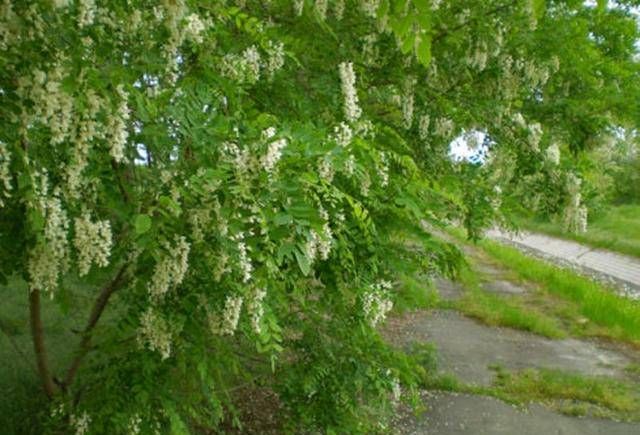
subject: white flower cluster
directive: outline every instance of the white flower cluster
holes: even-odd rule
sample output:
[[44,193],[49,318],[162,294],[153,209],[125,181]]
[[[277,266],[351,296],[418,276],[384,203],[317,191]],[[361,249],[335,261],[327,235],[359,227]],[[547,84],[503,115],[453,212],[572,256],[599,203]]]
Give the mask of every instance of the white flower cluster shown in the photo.
[[361,194],[366,198],[369,194],[371,185],[371,181],[368,175],[368,174],[365,173],[365,175],[361,182]]
[[52,2],[55,8],[63,8],[68,6],[70,2],[70,0],[53,0]]
[[227,295],[221,319],[219,316],[209,313],[209,326],[212,333],[219,335],[233,335],[237,328],[240,316],[243,300],[242,296],[235,296]]
[[265,290],[261,288],[256,288],[253,293],[251,298],[247,304],[247,309],[250,315],[251,319],[251,324],[252,328],[256,334],[261,334],[261,324],[262,318],[264,314],[264,310],[263,301],[267,294]]
[[401,400],[402,392],[400,382],[398,378],[394,377],[391,382],[392,389],[392,393],[393,401],[397,403]]
[[244,50],[241,55],[230,53],[226,54],[222,59],[220,70],[221,74],[226,77],[241,83],[255,84],[260,78],[262,68],[265,70],[268,77],[272,78],[275,73],[284,66],[284,45],[280,42],[269,41],[266,51],[267,55],[266,60],[263,60],[257,48],[253,45]]
[[550,163],[551,165],[555,166],[559,165],[560,161],[561,154],[560,149],[557,143],[554,142],[547,148],[545,158],[546,156],[546,161]]
[[404,126],[406,129],[410,129],[413,123],[414,103],[414,89],[416,82],[415,77],[410,77],[405,81],[404,92],[402,98],[402,107]]
[[354,154],[350,154],[344,164],[344,170],[346,174],[346,175],[350,177],[354,175],[356,166],[356,162]]
[[81,194],[80,189],[83,184],[81,176],[88,163],[88,157],[92,141],[103,137],[101,125],[97,120],[98,115],[104,106],[103,100],[90,88],[86,92],[87,107],[78,120],[76,130],[73,153],[70,164],[66,167],[67,187],[69,195],[75,199],[79,199]]
[[371,285],[369,290],[363,294],[363,310],[365,317],[371,326],[374,327],[386,318],[387,313],[392,309],[393,304],[389,297],[389,292],[392,288],[392,284],[384,279],[379,282]]
[[527,125],[526,121],[523,116],[520,112],[517,112],[513,117],[513,122],[520,128],[524,129],[528,126]]
[[62,82],[65,77],[66,71],[60,66],[56,66],[47,73],[37,69],[34,71],[33,78],[25,77],[18,78],[18,95],[23,98],[32,100],[34,104],[32,108],[23,111],[23,124],[27,126],[35,122],[40,122],[50,128],[51,134],[51,143],[55,145],[64,142],[72,131],[72,126],[74,103],[72,96],[62,90]]
[[250,161],[250,157],[249,152],[246,148],[241,150],[239,146],[235,143],[231,142],[224,142],[222,145],[222,150],[225,156],[229,158],[232,161],[235,168],[240,174],[244,173],[249,169]]
[[80,218],[76,218],[74,224],[75,232],[74,245],[78,254],[78,258],[79,276],[83,276],[88,273],[93,263],[100,267],[104,267],[108,266],[112,243],[112,234],[110,224],[108,220],[93,222],[87,212]]
[[267,172],[272,173],[276,166],[282,155],[282,151],[287,145],[287,140],[284,138],[282,138],[269,143],[267,153],[263,157],[261,161],[263,167]]
[[59,192],[55,192],[50,196],[46,196],[46,174],[42,174],[43,189],[38,192],[38,207],[41,214],[45,218],[44,236],[37,244],[30,254],[28,268],[30,279],[30,289],[37,289],[48,292],[53,296],[53,292],[57,286],[59,278],[65,273],[68,267],[68,245],[67,234],[69,226],[69,222],[59,197]]
[[380,0],[360,0],[360,7],[363,13],[367,16],[371,18],[376,18],[378,9],[380,5]]
[[197,209],[192,209],[189,215],[188,220],[192,228],[192,235],[193,239],[197,242],[204,242],[205,230],[207,226],[211,221],[211,214],[209,208],[195,208]]
[[318,172],[321,178],[328,183],[332,182],[335,174],[335,170],[330,156],[328,155],[320,158],[318,165]]
[[129,134],[127,124],[130,118],[130,110],[128,104],[128,94],[122,85],[118,85],[116,89],[118,95],[120,99],[116,113],[109,114],[107,118],[107,137],[110,141],[110,154],[116,162],[121,162],[125,161],[125,147]]
[[319,257],[322,260],[328,260],[333,244],[333,234],[330,226],[328,222],[324,222],[322,230],[322,234],[318,234],[314,229],[310,230],[308,239],[305,245],[305,253],[311,264]]
[[74,427],[75,431],[75,435],[87,435],[91,421],[91,417],[90,417],[85,410],[79,417],[74,414],[70,415],[70,424]]
[[303,11],[304,7],[305,0],[294,0],[293,2],[293,6],[294,14],[297,16],[301,16]]
[[252,277],[253,267],[251,259],[249,256],[248,251],[250,249],[245,242],[244,233],[240,232],[236,236],[232,236],[231,239],[237,242],[237,245],[239,257],[239,265],[242,276],[243,283],[246,283],[250,281]]
[[148,287],[149,293],[153,301],[160,301],[169,290],[182,282],[188,269],[188,258],[190,247],[184,236],[176,236],[173,246],[166,241],[163,243],[164,255],[155,265],[154,272]]
[[569,200],[566,208],[565,208],[563,220],[565,228],[569,231],[577,233],[584,233],[587,229],[588,212],[587,207],[582,204],[580,189],[582,180],[572,173],[570,173],[567,178],[566,186],[569,196]]
[[199,44],[203,43],[203,38],[202,33],[206,30],[207,26],[201,19],[199,15],[195,13],[193,13],[186,17],[186,24],[184,29],[184,33],[185,37]]
[[350,126],[346,122],[342,122],[335,127],[334,128],[334,133],[332,138],[336,143],[342,147],[347,147],[351,142],[353,138],[353,132]]
[[487,45],[485,41],[476,42],[476,46],[473,54],[469,54],[467,57],[467,64],[475,68],[478,72],[482,72],[486,67],[489,55]]
[[376,63],[379,56],[379,50],[376,44],[378,40],[378,36],[375,32],[364,37],[363,36],[362,58],[364,59],[364,63],[369,66],[374,66]]
[[370,120],[364,120],[360,119],[354,126],[355,135],[360,137],[373,139],[376,133],[375,128],[373,124]]
[[267,75],[270,79],[273,78],[274,74],[284,66],[285,59],[284,54],[284,46],[282,42],[274,42],[270,40],[267,45],[267,59],[264,65]]
[[94,22],[96,10],[95,0],[79,0],[78,5],[78,26],[81,28],[92,25]]
[[4,206],[3,198],[8,198],[13,187],[12,183],[12,179],[10,171],[10,167],[11,155],[5,143],[0,140],[0,209]]
[[418,128],[419,131],[419,135],[420,139],[425,140],[428,138],[430,122],[430,117],[428,114],[424,114],[420,116]]
[[537,123],[533,123],[528,126],[528,141],[529,145],[534,152],[539,152],[539,144],[543,136],[543,132],[541,124]]
[[435,134],[443,138],[448,138],[453,134],[454,128],[454,124],[452,120],[448,118],[438,118],[435,123],[434,129]]
[[152,307],[148,307],[141,317],[137,338],[139,345],[148,347],[152,351],[156,351],[160,353],[163,360],[169,358],[171,354],[172,342],[172,336],[168,322],[162,317],[156,313]]
[[129,420],[127,426],[127,428],[129,435],[137,435],[140,433],[141,429],[140,427],[142,423],[142,419],[138,413],[135,413]]
[[327,11],[328,7],[328,0],[315,0],[315,10],[319,18],[324,21],[326,18]]
[[525,9],[529,17],[529,29],[533,31],[537,28],[537,21],[535,5],[534,0],[526,0],[525,7]]
[[500,185],[496,184],[493,189],[493,194],[490,201],[491,207],[496,211],[501,207],[502,203],[502,189]]
[[343,107],[345,117],[348,121],[355,122],[361,115],[361,107],[360,109],[356,88],[356,76],[351,62],[344,62],[339,65],[339,71],[341,82],[343,96],[344,100]]
[[389,165],[387,156],[385,152],[380,152],[380,164],[376,166],[377,168],[378,175],[381,181],[381,186],[386,187],[389,182]]
[[338,21],[342,20],[344,14],[345,6],[345,1],[343,0],[335,0],[334,2],[333,9],[333,13],[335,17]]
[[223,56],[220,67],[220,71],[222,75],[239,83],[247,83],[252,84],[258,81],[260,77],[260,55],[255,46],[250,46],[241,55],[230,53]]

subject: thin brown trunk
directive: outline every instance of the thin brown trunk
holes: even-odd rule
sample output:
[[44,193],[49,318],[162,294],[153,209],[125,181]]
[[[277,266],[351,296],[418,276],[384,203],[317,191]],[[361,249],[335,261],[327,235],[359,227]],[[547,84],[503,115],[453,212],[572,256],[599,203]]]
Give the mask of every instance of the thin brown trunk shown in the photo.
[[56,394],[56,386],[50,373],[45,343],[44,342],[44,334],[41,316],[40,291],[35,289],[30,292],[29,298],[30,316],[30,322],[32,337],[38,370],[45,393],[50,399]]
[[112,280],[103,288],[95,302],[86,326],[82,334],[82,338],[77,352],[67,372],[62,385],[64,389],[68,388],[73,382],[82,361],[90,349],[91,345],[90,341],[92,332],[99,320],[111,296],[124,282],[124,275],[127,265],[123,265],[118,272],[114,279]]

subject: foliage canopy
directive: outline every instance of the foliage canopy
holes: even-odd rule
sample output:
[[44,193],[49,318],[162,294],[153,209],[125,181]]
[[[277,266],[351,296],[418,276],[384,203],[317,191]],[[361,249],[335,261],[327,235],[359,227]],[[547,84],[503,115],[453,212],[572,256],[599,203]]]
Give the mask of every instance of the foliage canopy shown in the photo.
[[[3,0],[0,15],[0,278],[20,277],[29,283],[30,316],[39,372],[52,408],[45,411],[48,428],[74,427],[77,433],[188,433],[240,422],[236,393],[249,384],[274,389],[282,403],[289,431],[316,429],[343,433],[381,430],[375,412],[386,407],[401,384],[410,390],[419,369],[381,341],[375,329],[403,292],[393,274],[399,262],[414,264],[427,274],[454,274],[461,257],[456,249],[431,237],[421,224],[439,226],[459,218],[473,236],[519,203],[565,213],[569,224],[578,227],[586,215],[570,153],[590,147],[620,127],[635,128],[640,115],[635,43],[638,32],[631,1],[592,5],[580,1],[300,0],[296,1],[116,0]],[[51,297],[63,311],[85,311],[88,319],[67,372],[51,373],[40,315],[40,297]],[[489,159],[482,165],[453,162],[448,145],[462,134],[473,148],[488,147]],[[91,309],[75,304],[73,294],[78,283],[96,299]],[[406,246],[408,233],[422,242],[419,250]]]

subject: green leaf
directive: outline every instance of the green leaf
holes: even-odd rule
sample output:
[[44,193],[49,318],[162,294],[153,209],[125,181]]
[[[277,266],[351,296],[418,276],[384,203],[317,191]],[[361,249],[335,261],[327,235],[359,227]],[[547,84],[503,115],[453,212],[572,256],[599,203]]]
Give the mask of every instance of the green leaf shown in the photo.
[[139,235],[143,234],[150,230],[152,223],[151,219],[148,215],[144,214],[138,214],[135,218],[134,222],[135,232],[138,236]]
[[280,213],[275,216],[274,221],[275,224],[280,226],[289,224],[293,222],[293,219],[291,215],[283,213]]
[[416,45],[416,55],[420,63],[425,67],[429,65],[432,57],[431,50],[431,36],[428,34],[422,34],[417,37],[418,41]]
[[[533,11],[535,18],[539,20],[540,19],[544,16],[546,9],[546,0],[533,0]],[[600,1],[597,2],[600,3]]]
[[300,249],[295,249],[294,252],[296,259],[300,269],[304,276],[308,276],[311,270],[311,265],[308,258]]
[[39,232],[44,229],[45,221],[44,217],[39,210],[35,209],[31,209],[29,212],[29,220],[31,224],[31,229],[35,232]]

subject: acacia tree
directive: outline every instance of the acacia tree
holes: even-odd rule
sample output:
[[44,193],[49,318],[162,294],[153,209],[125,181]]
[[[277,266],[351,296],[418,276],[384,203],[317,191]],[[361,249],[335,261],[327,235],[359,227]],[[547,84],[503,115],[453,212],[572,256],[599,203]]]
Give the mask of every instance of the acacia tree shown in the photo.
[[[380,429],[376,412],[387,407],[402,385],[411,390],[420,368],[384,344],[375,330],[403,292],[394,275],[400,266],[452,276],[461,260],[456,249],[432,237],[420,224],[439,226],[460,218],[473,236],[523,198],[535,206],[566,201],[568,223],[580,227],[586,212],[580,200],[580,183],[563,151],[580,149],[616,125],[630,125],[638,119],[637,65],[633,60],[636,25],[625,1],[612,8],[575,1],[319,0],[315,1],[93,0],[3,1],[0,17],[0,98],[3,123],[0,132],[0,275],[28,282],[29,315],[38,372],[50,405],[45,419],[52,430],[70,426],[78,433],[189,433],[232,421],[239,425],[238,392],[248,385],[273,389],[282,405],[285,429],[368,432]],[[66,311],[88,316],[65,370],[53,373],[48,360],[47,336],[41,313],[41,297],[51,298]],[[469,171],[448,158],[449,142],[463,133],[472,144],[483,131],[491,160]],[[93,298],[92,306],[68,305],[70,293]],[[420,251],[405,240],[421,241]]]

